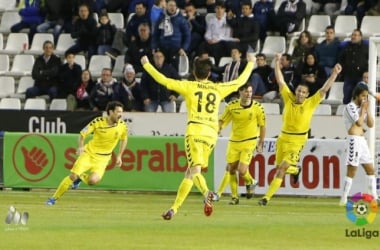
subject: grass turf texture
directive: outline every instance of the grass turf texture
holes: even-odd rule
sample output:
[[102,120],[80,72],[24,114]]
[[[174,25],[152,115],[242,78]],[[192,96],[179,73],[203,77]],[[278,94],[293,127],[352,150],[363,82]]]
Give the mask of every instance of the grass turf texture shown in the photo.
[[[215,205],[214,213],[209,217],[203,216],[203,198],[197,194],[190,195],[183,206],[171,221],[164,221],[160,215],[170,206],[176,194],[123,193],[80,191],[70,191],[52,207],[43,204],[52,192],[40,191],[0,191],[0,213],[3,217],[0,229],[0,249],[109,249],[215,249],[219,250],[230,249],[380,249],[380,236],[369,239],[362,237],[347,237],[345,232],[364,228],[356,226],[346,219],[344,208],[337,206],[339,198],[324,198],[276,197],[264,208],[257,205],[258,197],[248,200],[241,198],[239,206],[228,205],[229,197],[223,197]],[[26,225],[5,224],[5,218],[11,204],[20,212],[28,211],[30,217]],[[364,226],[365,230],[380,230],[380,217],[371,224]]]

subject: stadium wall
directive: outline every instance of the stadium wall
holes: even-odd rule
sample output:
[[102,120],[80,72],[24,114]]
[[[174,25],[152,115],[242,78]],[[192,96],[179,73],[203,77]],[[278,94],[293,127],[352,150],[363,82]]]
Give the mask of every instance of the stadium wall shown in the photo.
[[[97,186],[90,189],[121,190],[162,191],[176,191],[186,169],[186,161],[182,136],[130,136],[127,149],[123,155],[123,164],[121,168],[115,167],[115,154],[108,166],[103,181]],[[39,188],[56,188],[63,177],[67,175],[75,160],[77,134],[43,134],[15,133],[7,132],[4,136],[4,186],[12,188],[18,187]],[[323,139],[310,139],[307,143],[301,156],[302,172],[299,185],[292,184],[288,175],[278,194],[295,195],[330,196],[339,196],[342,188],[342,181],[346,171],[344,164],[345,156],[345,140]],[[265,141],[263,154],[256,154],[250,165],[250,173],[260,181],[255,193],[263,194],[274,176],[274,159],[275,139],[267,138]],[[219,183],[225,170],[225,155],[228,137],[220,137],[210,161],[209,167],[205,174],[210,189],[215,189]],[[363,191],[365,178],[362,170],[359,170],[352,188],[353,192]],[[46,160],[44,164],[35,164],[36,155],[30,152],[35,152],[39,151],[38,157]],[[245,188],[244,184],[240,179],[239,184],[239,191],[244,193]],[[80,188],[88,188],[84,185]]]

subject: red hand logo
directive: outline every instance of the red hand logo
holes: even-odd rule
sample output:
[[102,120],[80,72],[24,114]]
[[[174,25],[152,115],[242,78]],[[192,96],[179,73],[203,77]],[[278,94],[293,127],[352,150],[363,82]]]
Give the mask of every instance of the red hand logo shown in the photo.
[[32,174],[37,174],[48,164],[48,160],[46,155],[42,150],[35,147],[33,147],[30,152],[24,147],[21,148],[24,158],[25,166],[28,172]]

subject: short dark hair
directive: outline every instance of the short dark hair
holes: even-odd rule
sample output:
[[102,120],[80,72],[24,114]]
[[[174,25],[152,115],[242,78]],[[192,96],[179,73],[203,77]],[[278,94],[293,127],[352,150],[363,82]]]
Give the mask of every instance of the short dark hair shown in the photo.
[[226,5],[224,1],[222,0],[217,0],[215,3],[215,7],[220,7],[226,9]]
[[352,94],[352,100],[353,100],[363,92],[365,91],[369,91],[368,86],[365,82],[359,82],[354,88]]
[[245,83],[244,85],[240,86],[238,90],[241,91],[242,91],[249,88],[249,87],[253,87],[252,86],[249,82]]
[[256,55],[256,59],[258,57],[262,57],[266,60],[267,57],[266,56],[264,53],[259,53],[257,54]]
[[69,50],[65,52],[64,56],[65,58],[69,55],[74,55],[75,57],[75,53],[72,51]]
[[335,31],[335,29],[333,25],[329,25],[324,29],[326,30],[331,29]]
[[106,110],[106,111],[108,115],[111,110],[114,111],[116,107],[122,107],[120,108],[124,109],[124,105],[121,102],[117,101],[111,101],[107,103]]
[[281,55],[286,58],[287,61],[291,61],[291,55],[287,53],[285,53]]
[[297,86],[296,88],[300,87],[298,86],[303,86],[307,88],[309,92],[310,90],[310,86],[305,82],[301,81]]
[[210,59],[204,59],[202,60],[195,60],[194,65],[194,73],[195,77],[201,79],[207,79],[211,71],[212,64]]
[[54,43],[52,41],[48,40],[46,40],[45,42],[44,40],[43,47],[44,49],[47,44],[51,44],[53,47],[54,49]]

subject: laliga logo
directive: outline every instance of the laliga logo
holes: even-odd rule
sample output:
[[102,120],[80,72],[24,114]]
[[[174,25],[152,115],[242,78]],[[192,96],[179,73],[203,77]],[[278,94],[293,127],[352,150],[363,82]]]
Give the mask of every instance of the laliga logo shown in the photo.
[[[378,209],[378,205],[376,200],[374,199],[372,195],[363,193],[362,195],[360,192],[353,195],[346,205],[346,217],[353,223],[358,226],[363,226],[371,223],[375,220]],[[379,236],[379,230],[369,230],[363,227],[364,228],[354,230],[350,230],[346,229],[345,234],[346,237],[354,237],[370,239],[373,237],[378,238]]]
[[360,192],[353,195],[346,205],[346,215],[349,220],[359,226],[363,226],[371,223],[375,220],[378,209],[377,201],[372,197],[374,196],[365,193],[361,194]]

